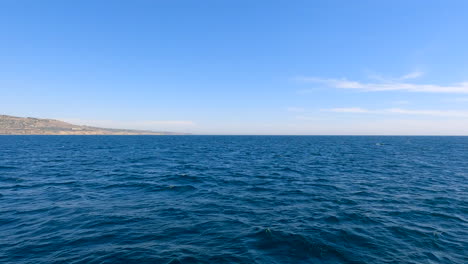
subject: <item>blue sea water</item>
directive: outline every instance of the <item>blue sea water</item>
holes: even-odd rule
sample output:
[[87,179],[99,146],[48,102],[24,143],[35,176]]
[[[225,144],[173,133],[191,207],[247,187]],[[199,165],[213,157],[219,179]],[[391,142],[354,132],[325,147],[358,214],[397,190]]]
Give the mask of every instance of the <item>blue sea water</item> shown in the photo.
[[0,136],[0,263],[263,263],[468,263],[468,137],[387,137],[315,136]]

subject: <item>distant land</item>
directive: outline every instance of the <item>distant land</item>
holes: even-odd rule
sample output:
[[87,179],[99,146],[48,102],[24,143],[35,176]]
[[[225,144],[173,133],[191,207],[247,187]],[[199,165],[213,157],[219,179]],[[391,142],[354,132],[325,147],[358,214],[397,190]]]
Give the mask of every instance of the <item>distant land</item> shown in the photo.
[[88,126],[75,125],[61,121],[52,119],[44,119],[28,117],[18,117],[6,115],[0,115],[0,135],[184,135],[184,133],[166,132],[160,132],[140,130],[120,129],[101,128]]

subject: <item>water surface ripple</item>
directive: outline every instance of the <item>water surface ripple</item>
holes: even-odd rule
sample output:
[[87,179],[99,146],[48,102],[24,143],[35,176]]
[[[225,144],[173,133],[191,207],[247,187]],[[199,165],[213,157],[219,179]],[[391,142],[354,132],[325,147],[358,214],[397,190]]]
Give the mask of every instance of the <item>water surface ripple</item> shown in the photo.
[[240,136],[0,136],[0,263],[283,263],[468,263],[468,137],[414,137]]

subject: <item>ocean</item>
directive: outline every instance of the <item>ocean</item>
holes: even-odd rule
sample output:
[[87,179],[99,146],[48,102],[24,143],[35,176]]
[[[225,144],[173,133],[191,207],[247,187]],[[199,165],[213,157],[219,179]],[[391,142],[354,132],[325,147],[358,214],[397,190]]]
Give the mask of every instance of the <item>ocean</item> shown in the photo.
[[276,263],[468,263],[468,137],[318,136],[0,136],[0,263]]

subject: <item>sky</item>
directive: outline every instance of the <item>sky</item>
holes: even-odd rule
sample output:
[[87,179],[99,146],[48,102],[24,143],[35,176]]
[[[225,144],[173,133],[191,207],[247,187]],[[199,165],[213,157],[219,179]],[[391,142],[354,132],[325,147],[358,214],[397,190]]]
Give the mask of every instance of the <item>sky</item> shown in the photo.
[[292,0],[134,0],[130,1],[106,0],[55,1],[47,0],[1,0],[0,5],[0,114],[58,119],[74,123],[115,128],[131,128],[207,134],[363,135],[468,135],[468,1],[394,0],[371,1],[347,0],[300,1]]

